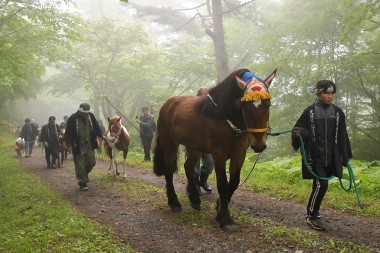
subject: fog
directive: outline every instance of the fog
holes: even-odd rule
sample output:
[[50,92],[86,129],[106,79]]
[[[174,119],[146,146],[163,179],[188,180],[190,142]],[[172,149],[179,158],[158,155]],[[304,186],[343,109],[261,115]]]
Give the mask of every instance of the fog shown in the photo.
[[[379,83],[380,67],[379,49],[380,41],[379,10],[377,1],[332,1],[252,0],[241,1],[225,0],[194,0],[190,1],[170,0],[131,0],[127,3],[116,0],[73,0],[76,6],[64,7],[65,0],[35,0],[22,3],[31,8],[23,14],[31,18],[7,19],[16,11],[14,5],[0,6],[0,48],[0,66],[2,73],[0,77],[0,117],[22,126],[26,117],[36,119],[40,125],[46,123],[49,116],[56,116],[59,123],[64,115],[74,114],[81,102],[89,102],[96,116],[104,121],[106,117],[118,114],[131,126],[133,120],[141,111],[141,106],[148,106],[156,117],[163,103],[171,96],[194,96],[201,86],[211,87],[221,81],[234,70],[246,68],[263,79],[275,69],[279,69],[270,89],[272,95],[270,121],[274,129],[287,129],[293,126],[302,110],[316,100],[305,90],[321,80],[332,80],[338,88],[334,103],[344,109],[349,123],[349,134],[354,140],[354,152],[366,158],[377,158],[380,140]],[[270,144],[274,156],[288,155],[291,151],[283,149],[285,140]],[[61,11],[51,12],[39,7],[48,1],[55,8],[60,8],[78,16],[62,15]],[[33,21],[35,15],[40,23],[36,25]],[[21,1],[6,1],[14,3]]]
[[[54,90],[48,85],[43,87],[34,97],[30,97],[26,100],[17,101],[14,106],[18,108],[18,113],[14,115],[10,115],[11,120],[15,121],[16,125],[23,126],[25,118],[35,119],[40,126],[47,123],[50,116],[55,116],[58,123],[63,121],[63,116],[70,115],[76,111],[81,103],[85,102],[89,102],[89,93],[84,89],[77,90],[72,94],[59,96],[54,94]],[[123,3],[118,0],[74,0],[75,6],[67,7],[72,13],[75,13],[88,20],[96,21],[106,17],[121,23],[126,23],[133,18],[134,8],[128,5],[134,6],[136,5],[145,6],[153,6],[167,8],[179,9],[193,7],[204,1],[202,0],[184,1],[162,0],[158,1],[154,0],[138,1],[131,1],[127,4]],[[188,15],[192,15],[193,11],[188,11]],[[149,20],[141,20],[141,22],[149,22]],[[106,120],[100,115],[101,120]],[[158,34],[156,36],[163,36]]]

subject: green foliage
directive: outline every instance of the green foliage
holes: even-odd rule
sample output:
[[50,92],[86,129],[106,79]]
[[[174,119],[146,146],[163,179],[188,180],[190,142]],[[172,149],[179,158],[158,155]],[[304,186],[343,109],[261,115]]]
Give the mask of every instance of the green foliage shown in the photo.
[[3,1],[0,7],[0,56],[0,67],[2,75],[0,77],[0,96],[1,106],[9,100],[20,97],[31,97],[41,86],[41,82],[39,79],[43,74],[47,65],[58,59],[57,49],[66,45],[70,41],[75,40],[79,35],[76,30],[80,24],[78,18],[61,10],[69,1],[61,0],[48,1],[36,0],[34,1]]
[[[281,199],[293,199],[303,202],[307,202],[311,188],[311,180],[303,180],[301,172],[301,155],[274,158],[274,160],[257,164],[252,174],[243,187],[250,190],[279,197]],[[367,162],[365,161],[351,160],[350,164],[353,169],[354,175],[364,209],[360,209],[353,188],[348,193],[341,188],[338,178],[330,179],[328,193],[325,198],[324,205],[355,212],[380,216],[380,206],[379,202],[380,196],[380,161]],[[254,163],[247,159],[242,169],[241,176],[242,180],[246,178]],[[344,169],[344,178],[343,183],[346,189],[348,186],[348,170]]]
[[19,162],[9,154],[12,139],[1,134],[0,158],[1,162],[0,167],[1,180],[0,187],[1,196],[0,215],[0,252],[134,252],[129,245],[125,245],[120,241],[116,239],[112,231],[92,222],[84,217],[84,215],[73,210],[69,204],[62,199],[62,197],[51,191],[47,186],[43,184],[34,176],[28,174],[23,171]]
[[[348,119],[347,123],[355,158],[369,161],[379,159],[380,137],[379,103],[380,89],[378,82],[380,59],[378,55],[380,46],[379,25],[380,16],[378,0],[364,1],[314,0],[310,1],[294,0],[284,1],[255,1],[255,4],[242,10],[249,18],[240,20],[233,17],[225,19],[227,44],[230,49],[230,59],[238,60],[248,55],[246,62],[254,72],[263,77],[273,69],[278,67],[278,75],[274,81],[271,90],[273,96],[270,123],[275,130],[281,130],[291,128],[305,107],[313,102],[316,97],[307,94],[306,87],[315,85],[318,80],[329,79],[335,82],[339,86],[335,103],[343,109]],[[271,148],[274,156],[282,156],[287,154],[282,147],[289,146],[289,140],[283,138],[272,143],[275,147]]]

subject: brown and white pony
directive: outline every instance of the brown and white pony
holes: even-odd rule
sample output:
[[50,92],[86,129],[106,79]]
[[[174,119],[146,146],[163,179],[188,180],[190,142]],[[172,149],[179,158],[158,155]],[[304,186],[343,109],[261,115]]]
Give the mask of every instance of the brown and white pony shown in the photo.
[[110,158],[111,162],[109,169],[109,172],[114,176],[120,174],[117,167],[118,165],[118,155],[119,151],[123,151],[123,170],[124,178],[127,178],[126,171],[126,161],[130,142],[128,130],[121,124],[121,117],[117,116],[112,117],[108,117],[108,129],[103,136],[104,142],[103,146],[104,146],[106,156]]

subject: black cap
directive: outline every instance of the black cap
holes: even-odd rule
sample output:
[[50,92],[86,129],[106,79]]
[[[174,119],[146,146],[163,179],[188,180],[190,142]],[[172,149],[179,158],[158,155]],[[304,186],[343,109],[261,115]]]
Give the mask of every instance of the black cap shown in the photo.
[[82,103],[79,107],[78,111],[81,112],[85,113],[89,113],[90,111],[90,105],[87,103]]
[[55,121],[56,120],[55,116],[50,116],[49,119],[49,121]]

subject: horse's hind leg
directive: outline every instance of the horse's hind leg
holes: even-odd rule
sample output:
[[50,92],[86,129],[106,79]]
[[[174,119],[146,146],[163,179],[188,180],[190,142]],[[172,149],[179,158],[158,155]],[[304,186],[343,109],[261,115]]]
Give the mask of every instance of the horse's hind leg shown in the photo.
[[195,175],[194,171],[195,165],[197,161],[200,157],[201,153],[197,151],[188,151],[188,158],[186,159],[185,166],[184,164],[186,174],[188,181],[187,190],[191,204],[192,208],[196,210],[200,210],[201,208],[200,204],[201,202],[198,189],[196,185]]
[[182,207],[179,201],[174,188],[173,181],[173,173],[165,173],[166,185],[166,189],[168,201],[168,204],[171,208],[173,212],[180,212],[182,209]]
[[168,200],[168,204],[174,212],[178,212],[182,210],[182,207],[179,201],[174,188],[173,179],[173,174],[177,169],[177,158],[176,154],[177,154],[178,147],[177,145],[177,149],[170,152],[166,152],[164,156],[165,164],[167,169],[165,170],[166,188]]

